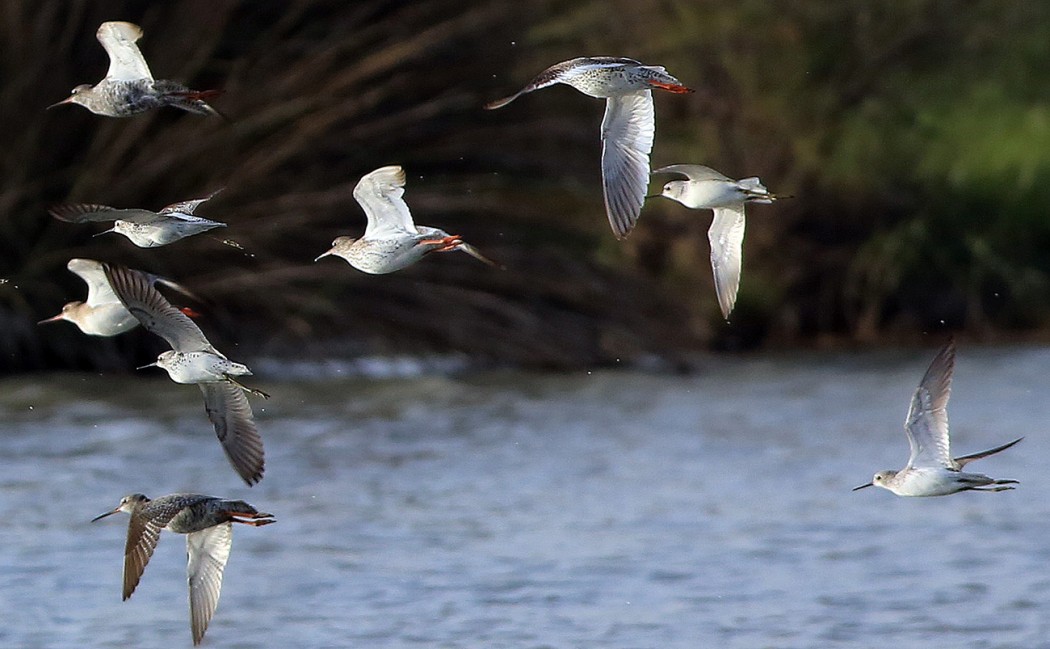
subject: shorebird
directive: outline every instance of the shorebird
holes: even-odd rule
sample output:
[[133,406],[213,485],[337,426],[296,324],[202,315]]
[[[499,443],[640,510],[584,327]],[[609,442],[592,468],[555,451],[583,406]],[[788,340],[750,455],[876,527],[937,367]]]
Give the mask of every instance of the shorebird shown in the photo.
[[905,424],[905,428],[911,452],[907,465],[900,471],[887,470],[876,473],[871,482],[855,487],[853,491],[873,486],[884,488],[900,496],[941,496],[969,490],[980,491],[1001,491],[1013,489],[1009,484],[1018,484],[1016,479],[994,479],[983,474],[967,473],[961,470],[971,462],[1001,452],[1020,442],[1020,438],[992,449],[956,458],[951,456],[946,406],[949,399],[955,356],[954,340],[949,340],[932,362],[913,396]]
[[691,209],[712,209],[714,214],[708,233],[711,250],[711,263],[714,275],[716,292],[723,317],[728,319],[736,300],[742,269],[742,246],[745,229],[745,203],[751,202],[768,204],[779,198],[787,198],[770,193],[757,177],[733,180],[706,166],[686,164],[675,164],[655,170],[653,174],[674,173],[685,175],[689,180],[672,180],[664,185],[661,194],[646,196],[650,198],[661,196],[674,200]]
[[613,232],[618,239],[624,239],[636,224],[643,204],[649,179],[649,157],[655,136],[655,114],[651,89],[656,88],[679,94],[693,92],[660,67],[644,65],[634,59],[601,56],[577,58],[556,64],[543,71],[521,90],[513,95],[487,104],[485,108],[491,110],[505,106],[524,94],[559,83],[567,84],[586,95],[607,100],[605,113],[601,127],[603,188],[606,210]]
[[331,249],[317,257],[314,262],[331,255],[341,257],[357,269],[370,274],[386,274],[402,269],[416,262],[429,253],[460,250],[491,266],[498,266],[461,238],[436,228],[415,225],[409,209],[403,198],[406,175],[401,166],[385,166],[363,176],[355,187],[353,195],[366,214],[367,224],[364,236],[359,239],[347,236],[337,237],[332,243]]
[[203,203],[211,199],[222,190],[220,189],[204,197],[176,203],[166,206],[159,212],[138,208],[122,209],[96,204],[64,204],[51,207],[48,212],[55,218],[64,222],[81,223],[113,221],[113,227],[94,236],[111,232],[122,234],[138,247],[147,248],[163,246],[183,238],[221,227],[226,227],[225,223],[210,220],[194,215],[195,210]]
[[156,547],[163,529],[186,535],[188,562],[187,566],[192,637],[195,646],[200,643],[218,604],[224,570],[232,547],[232,522],[258,527],[275,522],[272,514],[258,512],[253,506],[241,500],[229,500],[198,494],[173,494],[151,500],[141,493],[124,496],[116,508],[93,518],[92,523],[121,511],[130,514],[124,561],[122,598],[126,601],[133,593]]
[[[84,280],[88,288],[87,302],[73,301],[65,304],[59,314],[37,322],[41,324],[65,320],[73,323],[84,333],[88,335],[107,337],[115,336],[137,327],[140,323],[124,306],[111,288],[102,268],[102,264],[94,260],[73,258],[67,264],[67,268]],[[154,284],[159,283],[191,297],[195,296],[180,284],[159,276],[146,274]]]
[[144,34],[138,25],[126,22],[113,21],[103,23],[95,35],[109,56],[110,64],[106,77],[94,86],[84,84],[76,86],[69,97],[48,107],[52,108],[64,104],[79,104],[96,114],[112,117],[126,117],[164,106],[170,106],[201,115],[221,115],[203,100],[218,96],[218,90],[196,91],[170,80],[155,80],[136,43]]
[[250,405],[244,393],[249,392],[265,398],[266,394],[239,384],[233,377],[251,375],[250,369],[245,365],[231,361],[215,349],[192,320],[169,303],[152,285],[148,276],[140,272],[103,263],[104,273],[118,298],[147,330],[165,339],[173,349],[161,353],[156,361],[137,369],[156,366],[166,370],[173,381],[182,384],[197,384],[203,393],[207,413],[231,464],[249,486],[261,481],[264,468],[264,454],[262,440],[257,430]]

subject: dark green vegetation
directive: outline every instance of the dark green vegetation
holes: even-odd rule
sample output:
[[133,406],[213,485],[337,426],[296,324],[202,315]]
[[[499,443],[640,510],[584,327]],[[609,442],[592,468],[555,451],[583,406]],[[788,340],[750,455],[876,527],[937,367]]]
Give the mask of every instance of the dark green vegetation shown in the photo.
[[[139,2],[8,0],[1,11],[0,279],[0,369],[125,366],[159,345],[143,333],[112,340],[86,339],[70,324],[35,326],[85,289],[63,266],[73,255],[123,263],[176,278],[206,298],[200,323],[220,349],[287,354],[459,351],[481,359],[547,366],[606,363],[654,354],[673,359],[692,349],[797,344],[833,339],[907,338],[925,331],[962,330],[989,337],[1046,329],[1050,308],[1050,4],[1018,1],[791,2],[675,0],[467,2]],[[650,201],[632,237],[621,244],[610,233],[601,201],[598,133],[603,104],[563,87],[544,90],[492,114],[479,107],[518,88],[549,64],[583,54],[628,56],[663,66],[698,92],[684,97],[658,93],[654,164],[706,163],[733,177],[759,175],[770,189],[797,198],[750,209],[743,280],[732,325],[721,323],[711,283],[706,230],[711,217],[663,200]],[[336,235],[361,233],[365,218],[350,194],[359,176],[385,164],[402,164],[410,174],[406,197],[418,221],[458,233],[509,268],[496,272],[461,254],[439,255],[393,276],[371,277],[333,259],[312,263]],[[131,20],[146,30],[140,46],[155,75],[225,92],[214,103],[233,123],[167,111],[116,121],[70,106],[43,111],[78,83],[94,83],[104,75],[108,62],[93,33],[104,20]],[[200,213],[231,225],[219,234],[242,243],[252,257],[204,236],[140,251],[118,235],[90,236],[103,228],[55,222],[45,211],[50,203],[68,201],[157,208],[226,186]]]

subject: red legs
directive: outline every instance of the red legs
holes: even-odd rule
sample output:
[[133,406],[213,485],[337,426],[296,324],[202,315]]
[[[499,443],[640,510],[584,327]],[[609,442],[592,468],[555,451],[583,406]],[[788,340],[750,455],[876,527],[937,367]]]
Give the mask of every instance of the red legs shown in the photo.
[[458,235],[450,235],[439,239],[426,239],[419,241],[417,245],[434,245],[438,247],[431,250],[431,252],[446,252],[456,250],[463,242],[462,238]]
[[657,81],[653,80],[649,80],[648,83],[652,86],[658,88],[677,94],[685,94],[694,92],[694,90],[682,85]]
[[223,91],[219,90],[206,90],[198,91],[190,90],[188,91],[171,93],[172,95],[184,98],[188,100],[202,100],[213,99],[221,95]]

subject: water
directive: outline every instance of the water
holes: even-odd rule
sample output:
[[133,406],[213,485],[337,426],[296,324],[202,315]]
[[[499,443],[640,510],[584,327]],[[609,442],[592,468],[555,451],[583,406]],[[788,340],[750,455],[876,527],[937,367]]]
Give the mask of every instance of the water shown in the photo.
[[623,647],[1050,647],[1050,478],[1047,473],[1050,350],[1033,348],[973,349],[962,346],[949,410],[956,454],[978,451],[1027,434],[1023,443],[972,468],[1023,482],[1016,491],[904,500],[882,490],[849,491],[879,469],[900,468],[909,453],[902,426],[909,398],[935,350],[879,355],[808,355],[713,359],[697,377],[601,372],[554,376],[510,372],[398,378],[255,381],[275,398],[255,406],[267,449],[266,478],[249,490],[227,465],[203,412],[199,391],[158,376],[30,376],[0,382],[0,511],[6,548],[0,561],[0,647],[190,647],[183,538],[166,532],[133,598],[119,601],[126,516],[87,523],[129,492],[193,491],[242,498],[277,516],[278,524],[257,529],[238,526],[220,603],[204,643],[213,647]]

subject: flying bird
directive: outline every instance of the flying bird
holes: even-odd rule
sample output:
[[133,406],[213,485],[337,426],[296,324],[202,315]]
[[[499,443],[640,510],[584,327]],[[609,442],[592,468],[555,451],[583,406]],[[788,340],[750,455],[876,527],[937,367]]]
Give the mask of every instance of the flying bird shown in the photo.
[[655,114],[651,89],[656,88],[679,94],[693,92],[659,66],[649,66],[628,58],[599,56],[576,58],[553,65],[542,72],[520,91],[508,97],[488,103],[485,108],[491,110],[505,106],[524,94],[559,83],[566,84],[591,97],[606,99],[606,108],[601,127],[602,155],[602,179],[606,210],[613,232],[618,239],[624,239],[635,226],[643,204],[650,175],[649,158],[655,137]]
[[188,562],[187,566],[192,637],[194,646],[200,644],[218,603],[225,568],[232,547],[232,523],[239,523],[256,527],[276,522],[271,514],[259,512],[245,501],[231,500],[196,494],[173,494],[151,500],[142,494],[132,494],[122,498],[117,508],[93,518],[92,523],[120,511],[130,514],[123,569],[123,600],[127,600],[134,592],[164,530],[186,535]]
[[910,448],[908,464],[899,471],[887,470],[876,473],[871,482],[855,487],[853,491],[873,486],[884,488],[899,496],[941,496],[963,491],[1001,491],[1013,489],[1009,484],[1018,484],[1017,480],[992,478],[982,474],[963,472],[963,468],[971,462],[1003,451],[1020,442],[1023,437],[986,451],[955,458],[951,456],[947,411],[956,352],[954,340],[949,340],[933,360],[912,398],[905,424],[905,428]]
[[251,375],[250,369],[243,364],[234,362],[214,348],[194,322],[184,313],[169,303],[153,286],[148,276],[140,272],[108,264],[102,264],[105,274],[118,298],[147,330],[165,339],[173,349],[161,353],[156,361],[141,368],[157,366],[166,370],[173,381],[182,384],[197,384],[204,395],[206,411],[231,464],[249,487],[261,480],[264,468],[263,443],[256,426],[245,391],[264,397],[269,395],[239,384],[233,377]]
[[93,113],[110,117],[127,117],[165,106],[169,106],[200,115],[222,115],[205,101],[220,94],[215,90],[200,91],[192,90],[177,82],[166,80],[155,80],[136,43],[144,33],[139,26],[128,22],[112,21],[103,23],[96,32],[96,36],[109,56],[110,64],[105,78],[95,85],[85,84],[76,86],[69,97],[48,107],[52,108],[64,104],[79,104]]
[[714,275],[716,292],[723,317],[728,319],[736,301],[742,269],[742,246],[745,229],[745,204],[751,202],[768,204],[787,196],[778,196],[769,192],[756,176],[735,181],[707,166],[686,164],[675,164],[655,170],[653,174],[674,173],[686,176],[688,180],[672,180],[664,185],[661,193],[647,198],[661,196],[674,200],[691,209],[712,209],[714,215],[708,234],[711,250],[711,263]]
[[401,166],[385,166],[363,176],[355,187],[353,195],[366,214],[367,224],[364,236],[358,239],[347,236],[337,237],[332,243],[331,249],[317,257],[314,261],[330,255],[340,257],[359,270],[372,274],[384,274],[394,272],[415,263],[427,254],[438,252],[462,251],[488,265],[499,266],[457,235],[451,235],[440,229],[415,224],[407,204],[403,198],[406,175]]

